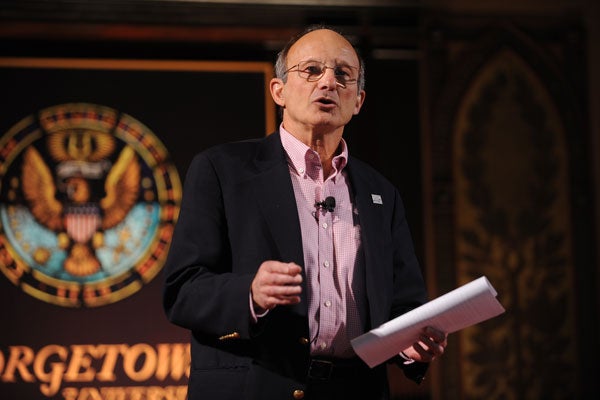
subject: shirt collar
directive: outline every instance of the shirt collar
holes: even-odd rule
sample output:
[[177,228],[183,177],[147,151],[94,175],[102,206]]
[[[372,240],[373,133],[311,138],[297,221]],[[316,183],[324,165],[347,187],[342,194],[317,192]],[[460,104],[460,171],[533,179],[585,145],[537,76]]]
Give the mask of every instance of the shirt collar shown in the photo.
[[[309,170],[309,166],[307,166],[307,160],[311,159],[315,160],[319,160],[319,154],[295,137],[281,125],[280,130],[281,141],[288,158],[288,163],[298,175],[303,176]],[[341,152],[332,159],[332,163],[334,171],[331,176],[334,176],[343,170],[347,164],[348,158],[348,145],[342,137],[340,144]]]

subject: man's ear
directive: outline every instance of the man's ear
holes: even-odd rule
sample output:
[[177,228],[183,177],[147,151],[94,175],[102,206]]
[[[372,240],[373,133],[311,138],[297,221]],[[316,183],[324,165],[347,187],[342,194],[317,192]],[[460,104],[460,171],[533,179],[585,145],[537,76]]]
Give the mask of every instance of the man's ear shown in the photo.
[[366,93],[364,90],[361,90],[357,95],[354,112],[353,115],[357,115],[359,112],[363,104],[365,99]]
[[271,95],[275,103],[283,108],[285,106],[284,93],[283,95],[284,89],[284,83],[281,79],[277,78],[272,78],[270,82],[270,89]]

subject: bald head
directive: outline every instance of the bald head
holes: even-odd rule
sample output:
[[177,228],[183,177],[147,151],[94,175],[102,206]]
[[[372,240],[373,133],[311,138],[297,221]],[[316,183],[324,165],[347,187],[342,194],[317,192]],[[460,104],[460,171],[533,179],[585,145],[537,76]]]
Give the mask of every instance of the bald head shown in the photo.
[[[356,50],[353,46],[344,36],[333,29],[321,26],[311,26],[291,39],[278,54],[275,66],[275,71],[276,77],[281,79],[285,82],[287,80],[286,71],[292,66],[287,64],[290,59],[290,53],[294,55],[299,52],[302,52],[301,57],[305,57],[310,58],[310,49],[314,49],[324,43],[333,44],[338,51],[345,54],[348,57],[355,59],[359,71],[358,76],[357,87],[358,91],[363,91],[365,84],[364,67],[364,63]],[[335,60],[336,55],[332,55]]]

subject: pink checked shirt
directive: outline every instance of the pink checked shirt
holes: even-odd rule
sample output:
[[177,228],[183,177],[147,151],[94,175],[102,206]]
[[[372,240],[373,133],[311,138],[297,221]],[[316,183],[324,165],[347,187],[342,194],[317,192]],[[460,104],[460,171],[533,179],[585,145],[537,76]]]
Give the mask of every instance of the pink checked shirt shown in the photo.
[[[353,206],[349,189],[350,183],[344,168],[348,159],[347,145],[342,138],[341,145],[341,152],[332,160],[333,168],[331,175],[324,180],[320,158],[318,154],[281,127],[281,139],[288,158],[288,162],[297,204],[301,228],[308,293],[307,292],[311,349],[311,354],[324,356],[345,358],[355,356],[349,341],[364,332],[359,311],[366,308],[366,300],[358,295],[364,296],[364,261],[361,248],[360,228],[357,211]],[[332,213],[316,207],[314,203],[322,201],[329,196],[333,196],[337,202]]]

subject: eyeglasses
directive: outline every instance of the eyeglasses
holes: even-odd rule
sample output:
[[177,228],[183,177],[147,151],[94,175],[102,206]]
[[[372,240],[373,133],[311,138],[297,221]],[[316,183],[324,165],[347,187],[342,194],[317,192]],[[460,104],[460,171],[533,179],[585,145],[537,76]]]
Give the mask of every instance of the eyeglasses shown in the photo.
[[325,63],[318,61],[311,60],[307,61],[303,61],[293,66],[285,71],[285,75],[289,72],[297,71],[300,77],[305,79],[309,82],[313,82],[319,80],[325,73],[327,69],[333,69],[337,84],[343,88],[350,84],[356,83],[358,78],[351,78],[357,74],[353,71],[359,69],[358,68],[346,65],[337,65],[333,67],[329,67]]

